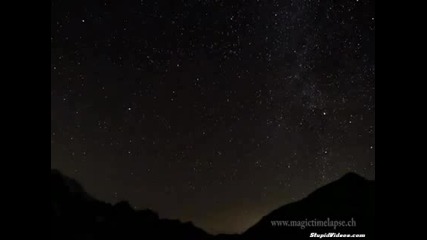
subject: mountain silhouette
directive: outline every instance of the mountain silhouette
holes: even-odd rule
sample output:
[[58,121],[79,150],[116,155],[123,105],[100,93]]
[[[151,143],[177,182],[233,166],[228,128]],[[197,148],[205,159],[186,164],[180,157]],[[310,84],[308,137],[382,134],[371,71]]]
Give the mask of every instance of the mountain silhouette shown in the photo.
[[[338,180],[320,188],[301,200],[293,203],[288,204],[273,211],[264,217],[256,224],[240,235],[236,234],[231,235],[223,234],[212,236],[189,222],[184,223],[177,220],[160,219],[156,212],[149,210],[135,210],[126,202],[120,202],[114,205],[97,200],[89,195],[78,182],[63,175],[58,170],[51,170],[51,239],[136,239],[221,240],[245,240],[282,239],[287,240],[310,239],[310,233],[318,233],[365,234],[365,239],[374,239],[374,200],[375,182],[365,179],[354,173],[348,173]],[[297,227],[283,226],[284,221],[298,221],[302,223],[313,220],[320,221],[327,221],[328,217],[330,221],[345,221],[357,225],[352,227],[320,227],[306,226],[305,228]]]
[[[243,233],[244,239],[308,239],[311,233],[316,233],[320,234],[329,233],[354,234],[365,234],[365,239],[374,239],[374,200],[375,182],[367,180],[354,173],[348,173],[338,180],[318,189],[302,200],[286,205],[275,210],[263,218],[256,224]],[[296,227],[283,226],[284,223],[279,221],[300,221],[299,227],[302,224],[308,225],[303,221],[327,221],[328,217],[330,221],[355,221],[355,227],[338,227],[335,229],[332,227],[319,227],[307,226],[303,229]],[[281,224],[282,226],[276,226]]]
[[213,236],[194,226],[191,222],[183,223],[177,220],[159,219],[158,214],[150,210],[144,210],[136,211],[126,202],[120,202],[114,205],[99,201],[87,194],[81,186],[75,181],[63,175],[58,170],[51,170],[51,239],[85,239],[89,240],[96,239],[103,240],[114,239],[168,239],[199,240],[212,239]]

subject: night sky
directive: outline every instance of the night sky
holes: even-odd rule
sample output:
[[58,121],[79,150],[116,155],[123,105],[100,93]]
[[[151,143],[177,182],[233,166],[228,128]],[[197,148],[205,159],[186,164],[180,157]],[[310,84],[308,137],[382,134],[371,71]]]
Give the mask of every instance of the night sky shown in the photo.
[[51,166],[78,180],[90,194],[101,200],[113,203],[126,199],[136,209],[151,208],[163,217],[190,221],[211,233],[242,232],[272,210],[287,203],[300,199],[315,189],[351,171],[370,179],[375,179],[375,33],[374,0],[300,0],[296,1],[238,0],[141,0],[115,1],[51,0]]

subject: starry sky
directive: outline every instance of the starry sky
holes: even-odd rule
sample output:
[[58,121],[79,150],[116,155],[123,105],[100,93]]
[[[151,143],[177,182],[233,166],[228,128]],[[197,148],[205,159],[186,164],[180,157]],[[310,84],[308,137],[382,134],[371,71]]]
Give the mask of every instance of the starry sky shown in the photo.
[[370,179],[375,179],[375,33],[374,1],[368,0],[232,0],[133,0],[123,1],[101,0],[51,0],[51,166],[76,179],[96,198],[113,203],[126,199],[136,209],[152,208],[162,217],[189,221],[211,233],[229,233],[242,232],[272,210],[287,203],[300,199],[315,189],[351,171]]

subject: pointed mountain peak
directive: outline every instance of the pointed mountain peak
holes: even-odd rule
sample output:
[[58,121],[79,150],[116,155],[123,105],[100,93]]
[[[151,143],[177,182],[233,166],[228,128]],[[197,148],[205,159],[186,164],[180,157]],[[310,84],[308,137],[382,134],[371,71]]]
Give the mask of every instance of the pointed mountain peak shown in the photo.
[[347,173],[342,177],[337,181],[365,181],[367,180],[363,177],[353,172],[348,172],[350,173]]

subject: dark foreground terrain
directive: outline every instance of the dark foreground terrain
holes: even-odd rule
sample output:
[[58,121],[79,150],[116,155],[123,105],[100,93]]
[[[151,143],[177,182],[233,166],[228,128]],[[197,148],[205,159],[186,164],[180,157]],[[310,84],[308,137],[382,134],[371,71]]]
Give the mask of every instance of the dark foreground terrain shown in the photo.
[[[338,180],[318,189],[302,200],[280,207],[264,217],[256,224],[240,235],[222,235],[213,236],[198,228],[191,223],[183,223],[177,220],[160,219],[156,213],[150,210],[142,210],[136,211],[126,202],[121,202],[114,205],[97,200],[93,198],[85,192],[79,183],[63,175],[58,170],[51,170],[51,239],[101,239],[105,240],[112,239],[162,239],[205,240],[212,239],[216,240],[225,239],[309,239],[312,233],[322,234],[326,233],[357,234],[365,234],[366,238],[346,238],[350,239],[374,239],[374,200],[375,182],[367,180],[353,173],[347,174]],[[329,217],[329,221],[353,221],[357,225],[350,227],[321,227],[307,226],[308,222],[313,220],[326,222]],[[286,221],[297,221],[298,226],[283,226]],[[298,227],[302,224],[306,228]]]

